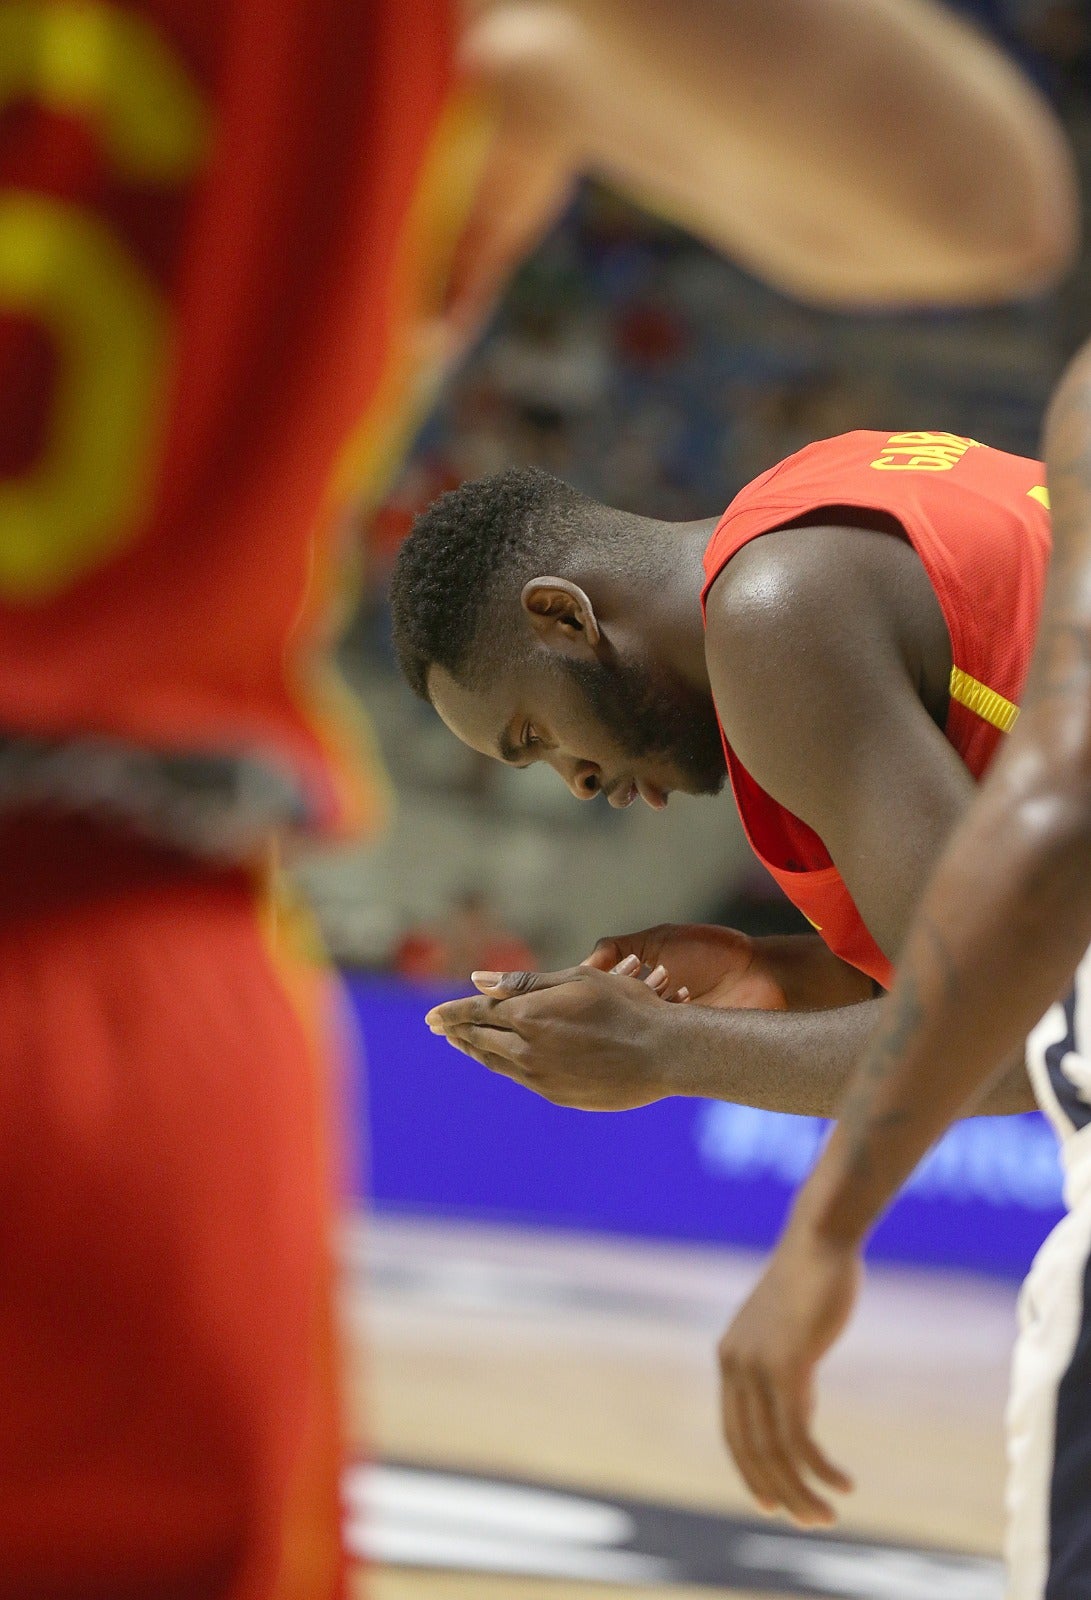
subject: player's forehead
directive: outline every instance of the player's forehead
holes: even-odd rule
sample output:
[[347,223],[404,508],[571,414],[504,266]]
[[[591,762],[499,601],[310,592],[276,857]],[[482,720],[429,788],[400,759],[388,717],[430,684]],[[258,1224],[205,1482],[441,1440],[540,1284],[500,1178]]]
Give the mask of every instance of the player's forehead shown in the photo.
[[482,686],[471,688],[458,682],[439,665],[430,668],[428,686],[433,708],[451,732],[465,744],[483,754],[494,757],[500,753],[499,745],[505,735],[509,736],[516,714],[517,691],[511,680],[491,679]]

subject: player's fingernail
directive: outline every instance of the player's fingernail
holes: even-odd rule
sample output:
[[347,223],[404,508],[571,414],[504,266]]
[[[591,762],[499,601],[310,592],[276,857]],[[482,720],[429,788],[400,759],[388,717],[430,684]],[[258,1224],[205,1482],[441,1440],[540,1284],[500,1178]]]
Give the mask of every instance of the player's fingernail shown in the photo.
[[666,969],[662,964],[658,964],[649,974],[645,981],[648,986],[654,988],[665,979],[667,975]]
[[676,1000],[682,1004],[690,999],[690,992],[687,987],[683,986],[677,991]]
[[438,1025],[439,1021],[437,1012],[433,1010],[426,1014],[424,1020],[427,1026],[435,1030]]
[[615,975],[630,975],[639,970],[640,962],[638,955],[630,954],[621,961],[614,967],[613,971]]
[[501,980],[501,974],[490,971],[473,971],[471,975],[472,982],[481,987],[491,988],[498,986]]

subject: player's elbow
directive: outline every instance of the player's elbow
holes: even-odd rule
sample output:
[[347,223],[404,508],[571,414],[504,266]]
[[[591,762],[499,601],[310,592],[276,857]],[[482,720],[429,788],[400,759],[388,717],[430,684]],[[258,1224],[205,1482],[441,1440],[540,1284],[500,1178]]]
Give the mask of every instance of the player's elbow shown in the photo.
[[1036,138],[995,139],[991,159],[984,163],[978,151],[948,174],[945,181],[902,201],[902,212],[890,216],[886,238],[899,238],[899,248],[869,258],[877,276],[887,273],[882,300],[971,305],[997,303],[1041,293],[1055,285],[1075,263],[1079,244],[1079,194],[1075,164],[1060,131],[1047,120]]
[[1051,234],[1047,229],[1028,229],[1024,236],[999,253],[989,268],[993,281],[993,293],[998,298],[1013,299],[1045,293],[1056,285],[1067,273],[1073,264],[1076,251],[1075,232]]
[[1079,208],[1074,176],[1066,166],[1065,172],[1044,175],[1053,178],[1052,186],[1048,181],[1030,191],[1021,215],[1016,220],[1003,263],[1013,291],[1027,293],[1043,292],[1054,286],[1073,266],[1079,246]]
[[1073,266],[1079,247],[1079,189],[1074,161],[1060,130],[1046,123],[1040,137],[1012,150],[1009,160],[996,168],[1006,172],[1006,182],[973,186],[954,215],[953,248],[963,252],[968,262],[976,262],[985,286],[997,298],[1039,293],[1052,287]]
[[1048,291],[1067,273],[1076,258],[1078,240],[1078,212],[1074,197],[1057,192],[1051,196],[1028,193],[1025,204],[1008,202],[995,214],[963,215],[955,205],[942,214],[889,217],[880,239],[899,238],[898,247],[862,249],[858,235],[846,231],[840,238],[825,239],[821,250],[783,252],[777,240],[751,253],[748,265],[785,293],[825,309],[900,309],[909,306],[975,307],[1017,300]]

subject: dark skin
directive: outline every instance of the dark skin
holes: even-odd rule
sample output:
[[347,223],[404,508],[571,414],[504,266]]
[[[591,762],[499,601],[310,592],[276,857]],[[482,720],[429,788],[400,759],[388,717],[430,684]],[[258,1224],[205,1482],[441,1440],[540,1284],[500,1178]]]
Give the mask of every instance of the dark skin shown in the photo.
[[[730,739],[754,778],[823,838],[879,946],[895,959],[928,874],[972,795],[972,779],[942,734],[951,651],[938,602],[914,551],[889,525],[849,526],[847,518],[768,533],[739,552],[709,593],[707,631],[700,615],[701,558],[714,523],[671,526],[630,518],[624,560],[605,541],[592,541],[563,577],[544,576],[528,581],[499,622],[527,641],[512,667],[492,676],[483,692],[462,687],[437,667],[428,682],[436,710],[457,736],[474,748],[521,766],[545,759],[580,799],[602,792],[617,806],[638,792],[654,806],[687,783],[686,773],[666,756],[630,760],[556,661],[635,661],[714,701]],[[614,1111],[682,1093],[828,1117],[834,1113],[878,1011],[871,982],[832,955],[818,938],[757,940],[722,929],[657,929],[602,941],[584,966],[556,974],[477,975],[481,995],[444,1004],[429,1014],[429,1024],[463,1052],[559,1104]],[[630,954],[690,991],[692,1004],[671,1006],[655,987],[613,969]],[[1033,1103],[1020,1058],[989,1095],[988,1111],[1023,1111]]]
[[837,1127],[793,1209],[789,1224],[760,1282],[722,1341],[723,1419],[728,1444],[751,1491],[767,1509],[783,1508],[801,1522],[831,1522],[835,1513],[827,1490],[851,1488],[849,1477],[826,1457],[813,1437],[812,1420],[815,1369],[850,1317],[861,1281],[864,1238],[882,1210],[947,1125],[977,1102],[1005,1056],[1065,991],[1091,939],[1091,343],[1072,362],[1050,406],[1044,445],[1055,544],[1038,639],[1019,721],[941,862],[907,939],[898,977],[859,1066]]

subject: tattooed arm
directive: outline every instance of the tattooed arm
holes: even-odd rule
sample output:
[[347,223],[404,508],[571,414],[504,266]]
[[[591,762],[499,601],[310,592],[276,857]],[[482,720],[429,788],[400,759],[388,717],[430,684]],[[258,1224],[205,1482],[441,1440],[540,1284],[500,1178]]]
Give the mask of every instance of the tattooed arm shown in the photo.
[[1066,987],[1091,937],[1091,343],[1073,361],[1050,407],[1044,445],[1053,515],[1054,553],[1035,656],[1018,725],[938,866],[902,952],[897,982],[882,1010],[828,1146],[800,1195],[769,1269],[721,1344],[725,1434],[745,1478],[762,1505],[783,1506],[800,1521],[832,1521],[832,1507],[813,1482],[844,1490],[850,1482],[821,1452],[809,1432],[814,1366],[840,1332],[853,1307],[866,1231],[937,1137],[983,1090],[1004,1058]]

